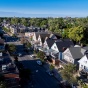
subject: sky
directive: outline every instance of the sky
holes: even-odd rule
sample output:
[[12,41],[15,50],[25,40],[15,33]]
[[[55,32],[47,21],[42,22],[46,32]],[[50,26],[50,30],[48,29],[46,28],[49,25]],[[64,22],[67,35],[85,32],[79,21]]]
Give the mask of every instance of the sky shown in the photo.
[[88,0],[0,0],[0,17],[15,17],[13,16],[20,17],[67,17],[65,16],[72,17],[84,17],[88,16]]

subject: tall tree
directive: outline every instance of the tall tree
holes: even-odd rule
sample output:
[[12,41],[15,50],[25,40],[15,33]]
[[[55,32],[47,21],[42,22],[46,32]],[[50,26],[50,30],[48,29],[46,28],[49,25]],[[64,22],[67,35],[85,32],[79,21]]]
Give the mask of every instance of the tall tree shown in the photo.
[[64,69],[61,70],[61,75],[63,78],[63,79],[67,80],[70,84],[74,84],[76,81],[76,77],[75,79],[74,74],[76,71],[76,66],[72,64],[67,64],[69,65],[64,65]]
[[83,39],[84,35],[82,34],[84,34],[84,30],[85,30],[83,27],[79,26],[78,27],[70,28],[69,31],[68,36],[69,38],[74,40],[75,41],[79,42]]
[[18,18],[14,17],[15,18],[11,18],[11,24],[15,24],[15,26],[18,22]]

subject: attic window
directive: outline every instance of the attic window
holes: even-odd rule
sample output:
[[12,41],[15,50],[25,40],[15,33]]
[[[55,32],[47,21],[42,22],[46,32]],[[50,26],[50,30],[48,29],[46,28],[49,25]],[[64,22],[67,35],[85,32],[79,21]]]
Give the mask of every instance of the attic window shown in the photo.
[[53,47],[56,49],[56,46]]
[[83,61],[86,63],[87,63],[87,61]]

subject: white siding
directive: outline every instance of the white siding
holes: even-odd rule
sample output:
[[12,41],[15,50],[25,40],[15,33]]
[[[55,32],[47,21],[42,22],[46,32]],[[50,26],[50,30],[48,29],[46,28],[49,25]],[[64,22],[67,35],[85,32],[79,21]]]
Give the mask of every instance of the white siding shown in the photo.
[[86,66],[88,69],[88,60],[86,56],[87,55],[83,56],[78,62],[79,62],[79,70],[82,69],[84,69]]
[[38,41],[42,42],[41,41],[41,38],[39,34]]
[[74,60],[69,50],[70,49],[66,49],[63,53],[63,59],[66,60],[66,61],[74,64]]
[[60,51],[58,49],[56,43],[54,43],[51,48],[52,49],[58,52]]
[[36,41],[36,34],[34,32],[33,40]]
[[44,43],[44,48],[49,49],[49,48],[46,41]]

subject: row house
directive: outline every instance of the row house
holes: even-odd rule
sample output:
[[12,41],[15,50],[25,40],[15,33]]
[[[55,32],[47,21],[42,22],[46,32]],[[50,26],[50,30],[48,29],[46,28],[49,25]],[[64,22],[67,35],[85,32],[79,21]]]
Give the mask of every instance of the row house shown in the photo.
[[10,25],[10,30],[12,34],[17,34],[17,29],[13,24],[11,27]]

